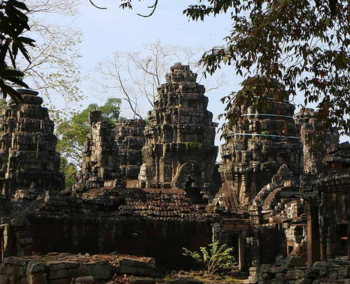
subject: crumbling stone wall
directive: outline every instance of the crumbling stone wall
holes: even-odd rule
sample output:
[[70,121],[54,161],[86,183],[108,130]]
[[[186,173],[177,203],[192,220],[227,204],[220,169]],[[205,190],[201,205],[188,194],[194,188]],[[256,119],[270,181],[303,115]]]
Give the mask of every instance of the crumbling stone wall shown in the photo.
[[213,170],[217,153],[217,148],[214,144],[216,123],[212,122],[213,114],[207,110],[208,98],[204,95],[205,87],[196,83],[197,74],[192,73],[188,67],[176,63],[171,69],[171,73],[166,75],[166,83],[161,85],[158,89],[158,95],[154,101],[154,109],[148,113],[149,125],[145,130],[146,144],[142,151],[144,160],[139,177],[140,186],[144,188],[152,187],[159,188],[174,188],[185,189],[194,203],[202,203],[202,197],[209,199],[211,182],[213,177]]
[[57,139],[54,133],[54,123],[49,117],[47,108],[41,106],[43,102],[42,98],[38,96],[38,92],[27,90],[18,90],[23,100],[18,105],[14,102],[10,102],[8,106],[3,109],[0,125],[0,184],[1,194],[10,197],[16,194],[16,199],[32,199],[46,191],[59,191],[63,189],[64,185],[64,176],[59,172],[60,162],[59,154],[55,150]]
[[112,280],[115,273],[121,274],[128,274],[140,276],[155,276],[155,259],[147,257],[137,258],[131,258],[126,256],[116,255],[97,255],[93,256],[87,255],[74,255],[66,253],[50,253],[47,255],[37,255],[19,258],[20,257],[11,257],[5,258],[3,263],[0,264],[0,283],[5,284],[19,283],[24,284],[49,284],[92,283],[100,283]]
[[78,175],[78,182],[73,188],[73,192],[82,192],[88,189],[113,186],[117,177],[118,167],[118,148],[115,139],[115,129],[111,123],[104,121],[102,112],[98,111],[90,112],[89,121],[92,129],[88,135],[88,139],[84,145],[82,168]]
[[350,263],[342,260],[330,260],[326,262],[316,262],[312,265],[308,267],[305,266],[300,257],[294,256],[289,256],[289,257],[273,265],[267,264],[263,264],[259,267],[250,267],[250,278],[244,282],[248,284],[253,284],[262,283],[267,284],[288,283],[292,284],[307,283],[350,283]]

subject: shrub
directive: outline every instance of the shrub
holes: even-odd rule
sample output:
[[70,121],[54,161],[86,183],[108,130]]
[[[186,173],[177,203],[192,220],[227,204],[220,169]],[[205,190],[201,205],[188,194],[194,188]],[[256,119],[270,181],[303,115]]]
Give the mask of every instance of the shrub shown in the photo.
[[219,241],[209,244],[209,250],[205,247],[200,247],[200,251],[202,252],[202,256],[197,252],[192,252],[184,247],[183,250],[185,251],[182,255],[191,257],[203,266],[207,275],[212,275],[216,273],[220,269],[227,269],[231,268],[235,260],[235,259],[231,254],[234,248],[227,248],[225,244],[220,246]]

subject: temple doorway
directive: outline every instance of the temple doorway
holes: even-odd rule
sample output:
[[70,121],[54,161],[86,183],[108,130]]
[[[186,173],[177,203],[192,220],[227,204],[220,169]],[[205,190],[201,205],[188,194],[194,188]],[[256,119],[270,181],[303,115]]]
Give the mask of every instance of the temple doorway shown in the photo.
[[195,186],[195,180],[190,176],[188,176],[188,179],[186,183],[185,189],[186,193],[186,197],[187,197],[191,200],[193,204],[199,204],[203,203],[203,199],[201,193],[200,195],[200,190],[199,188]]

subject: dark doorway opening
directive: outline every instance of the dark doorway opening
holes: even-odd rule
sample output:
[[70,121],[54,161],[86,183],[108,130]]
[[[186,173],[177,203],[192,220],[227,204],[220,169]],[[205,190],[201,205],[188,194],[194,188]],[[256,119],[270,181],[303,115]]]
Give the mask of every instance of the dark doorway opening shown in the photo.
[[201,194],[200,193],[200,189],[196,187],[193,187],[193,185],[195,181],[191,176],[189,176],[186,182],[185,189],[186,193],[186,197],[187,197],[191,200],[193,204],[199,204],[203,203],[203,199]]
[[338,227],[338,234],[339,240],[337,250],[337,255],[339,255],[344,256],[348,254],[348,229],[349,225],[347,224],[339,224]]

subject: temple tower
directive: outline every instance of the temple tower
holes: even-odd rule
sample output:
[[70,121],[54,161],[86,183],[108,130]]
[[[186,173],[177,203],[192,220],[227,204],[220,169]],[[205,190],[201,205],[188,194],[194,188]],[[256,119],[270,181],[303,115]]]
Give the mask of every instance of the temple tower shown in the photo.
[[201,203],[203,198],[210,198],[209,186],[213,177],[213,170],[217,154],[217,148],[214,144],[215,134],[215,128],[218,124],[212,122],[213,114],[207,110],[208,98],[204,96],[205,87],[196,83],[197,76],[188,67],[178,63],[171,67],[171,73],[166,75],[166,83],[161,85],[158,89],[158,94],[154,101],[154,109],[148,113],[149,125],[145,130],[146,144],[142,150],[144,162],[139,177],[141,187],[175,188],[184,189],[194,203]]
[[221,147],[221,155],[223,163],[219,169],[222,179],[223,185],[215,199],[215,205],[222,206],[235,210],[242,209],[247,209],[250,202],[264,186],[271,182],[272,178],[278,171],[281,166],[285,164],[297,179],[301,173],[301,144],[293,116],[294,114],[295,106],[289,102],[287,94],[276,84],[276,94],[271,94],[267,95],[265,106],[259,110],[254,109],[250,103],[246,102],[241,106],[243,117],[239,123],[227,132],[226,141]]
[[54,123],[49,117],[47,108],[42,108],[43,99],[38,96],[38,92],[30,90],[21,89],[17,91],[22,97],[22,102],[18,104],[14,102],[10,102],[8,106],[3,109],[0,125],[0,184],[1,194],[10,197],[16,193],[33,194],[39,194],[49,190],[58,191],[64,188],[64,176],[59,172],[60,164],[60,159],[59,155],[55,150],[57,139],[54,133]]

